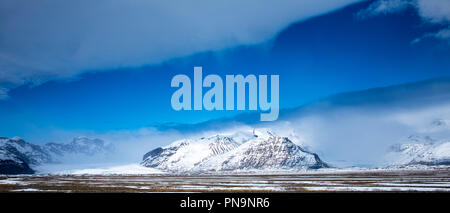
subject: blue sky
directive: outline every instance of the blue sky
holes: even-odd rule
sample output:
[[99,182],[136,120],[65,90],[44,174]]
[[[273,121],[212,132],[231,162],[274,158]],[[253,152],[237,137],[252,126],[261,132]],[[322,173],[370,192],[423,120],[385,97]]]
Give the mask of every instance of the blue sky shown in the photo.
[[[45,80],[40,83],[26,81],[8,89],[8,98],[0,100],[0,135],[9,137],[18,136],[34,139],[44,133],[56,130],[73,131],[87,130],[97,132],[135,129],[165,123],[195,123],[211,119],[237,115],[240,111],[176,111],[171,108],[170,99],[175,89],[170,87],[171,78],[178,73],[193,76],[193,66],[203,66],[203,75],[216,74],[223,76],[230,74],[280,75],[280,108],[290,108],[313,102],[332,94],[398,84],[450,75],[450,40],[431,34],[447,29],[447,22],[425,21],[424,16],[420,9],[412,7],[361,17],[361,12],[378,2],[370,1],[345,6],[283,27],[269,38],[223,48],[214,48],[197,51],[181,56],[171,57],[165,60],[130,66],[124,65],[107,67],[95,66],[85,68],[88,72]],[[0,83],[9,81],[4,76]],[[106,55],[111,53],[104,51],[99,54]],[[187,36],[185,43],[189,44],[190,40]],[[137,54],[142,50],[136,49]]]

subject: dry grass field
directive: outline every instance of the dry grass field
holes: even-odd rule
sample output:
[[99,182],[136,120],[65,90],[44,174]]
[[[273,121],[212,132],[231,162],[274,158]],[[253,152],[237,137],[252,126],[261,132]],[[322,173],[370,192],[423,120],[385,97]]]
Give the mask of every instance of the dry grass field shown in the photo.
[[91,192],[95,193],[110,192],[343,192],[354,191],[411,192],[415,191],[430,192],[450,192],[450,169],[446,167],[441,169],[415,170],[384,170],[350,171],[331,171],[309,172],[282,174],[229,174],[177,175],[83,175],[24,175],[0,176],[0,192]]

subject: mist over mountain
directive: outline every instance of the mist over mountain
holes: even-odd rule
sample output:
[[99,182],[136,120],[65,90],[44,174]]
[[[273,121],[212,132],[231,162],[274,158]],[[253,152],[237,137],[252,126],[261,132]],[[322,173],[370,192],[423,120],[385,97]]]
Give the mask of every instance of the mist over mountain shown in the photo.
[[450,165],[450,120],[445,120],[439,119],[432,122],[424,132],[414,134],[399,140],[399,142],[390,147],[389,151],[385,157],[386,165],[395,166],[422,165]]
[[27,142],[19,137],[11,138],[0,137],[0,174],[11,174],[34,173],[37,166],[38,167],[47,164],[54,164],[78,161],[82,161],[84,157],[92,159],[99,155],[106,155],[112,153],[114,149],[113,145],[105,142],[99,139],[92,139],[85,137],[75,137],[72,142],[64,144],[65,143],[48,143],[44,145],[38,145]]

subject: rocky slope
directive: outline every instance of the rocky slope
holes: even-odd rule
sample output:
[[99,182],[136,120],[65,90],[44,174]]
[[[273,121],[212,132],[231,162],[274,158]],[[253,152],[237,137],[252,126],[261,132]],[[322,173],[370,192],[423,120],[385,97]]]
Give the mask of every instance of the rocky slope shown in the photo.
[[0,146],[4,151],[4,155],[10,155],[15,156],[20,159],[25,163],[29,165],[39,165],[43,163],[48,163],[52,162],[51,154],[47,150],[41,146],[29,143],[20,138],[16,137],[9,139],[11,138],[0,137]]

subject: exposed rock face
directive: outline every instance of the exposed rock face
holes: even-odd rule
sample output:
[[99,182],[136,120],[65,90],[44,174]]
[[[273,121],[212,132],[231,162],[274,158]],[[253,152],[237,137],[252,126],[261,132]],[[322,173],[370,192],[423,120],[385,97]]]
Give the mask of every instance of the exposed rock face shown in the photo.
[[304,150],[299,146],[298,146],[285,137],[273,136],[267,139],[252,141],[251,145],[243,149],[241,153],[229,157],[226,162],[223,163],[222,168],[226,170],[243,169],[254,169],[277,168],[291,169],[294,168],[300,169],[301,168],[318,168],[327,167],[326,164],[321,161],[317,154],[311,153]]
[[[166,171],[179,172],[223,171],[243,170],[284,169],[312,169],[328,167],[316,154],[307,151],[295,144],[287,138],[276,136],[270,133],[246,134],[240,133],[229,136],[221,136],[219,135],[207,138],[201,138],[197,140],[186,140],[178,141],[168,146],[157,148],[144,155],[142,165],[149,167],[161,169]],[[235,137],[239,135],[242,137]]]
[[211,151],[213,156],[214,155],[219,155],[225,153],[234,149],[238,147],[239,145],[239,143],[235,142],[232,138],[226,137],[217,137],[216,141],[209,143],[209,148]]

